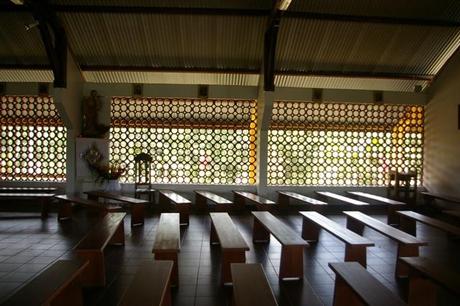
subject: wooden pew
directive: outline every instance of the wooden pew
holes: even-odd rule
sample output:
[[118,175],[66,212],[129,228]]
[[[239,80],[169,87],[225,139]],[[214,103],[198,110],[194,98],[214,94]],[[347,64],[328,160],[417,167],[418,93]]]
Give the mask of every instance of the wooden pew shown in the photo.
[[316,191],[315,193],[319,195],[319,196],[328,200],[328,202],[332,200],[333,201],[348,205],[351,205],[359,208],[364,207],[370,205],[369,203],[350,198],[330,192]]
[[159,203],[164,207],[174,207],[174,210],[180,214],[180,225],[189,225],[189,218],[191,207],[191,201],[170,190],[159,190]]
[[322,215],[316,212],[299,212],[303,217],[302,238],[309,242],[314,241],[318,241],[320,227],[339,239],[346,243],[345,256],[345,261],[357,261],[366,268],[367,246],[374,246],[375,244],[369,240],[351,231]]
[[316,211],[321,211],[323,207],[329,205],[325,202],[302,195],[294,192],[284,191],[278,191],[278,202],[280,206],[280,210],[281,209],[287,210],[289,206],[290,202],[290,199],[293,199],[299,201],[310,209]]
[[142,264],[139,268],[134,276],[134,278],[128,288],[125,292],[118,306],[131,306],[133,305],[138,306],[142,305],[157,306],[171,306],[171,298],[170,281],[173,268],[173,261],[150,261]]
[[309,245],[301,238],[299,234],[278,219],[270,213],[265,211],[252,212],[254,217],[253,234],[253,242],[268,242],[271,234],[277,239],[282,246],[281,255],[279,277],[280,279],[291,278],[303,278],[303,251],[305,246]]
[[359,306],[363,305],[376,306],[399,306],[408,305],[375,278],[364,268],[358,262],[346,262],[344,263],[328,263],[329,266],[336,274],[333,306]]
[[270,200],[261,197],[255,194],[247,192],[239,191],[233,191],[234,195],[234,202],[236,206],[240,209],[244,209],[245,207],[246,202],[249,201],[251,205],[255,205],[257,210],[262,211],[272,211],[272,210],[276,205],[276,203]]
[[411,211],[399,211],[398,213],[401,218],[401,229],[406,232],[412,235],[416,236],[416,221],[420,222],[425,224],[436,228],[456,237],[460,236],[460,228],[434,218],[428,217],[418,213]]
[[43,193],[54,194],[57,192],[58,188],[54,187],[0,187],[0,193]]
[[17,291],[5,301],[1,304],[4,306],[15,306],[24,305],[31,306],[54,305],[83,306],[83,300],[80,276],[88,264],[88,261],[70,260],[59,260],[52,264],[37,276]]
[[233,282],[233,305],[238,306],[254,306],[258,305],[269,306],[277,306],[278,304],[275,298],[261,264],[253,264],[233,263],[231,266],[231,271]]
[[136,226],[143,225],[145,217],[145,207],[149,202],[145,200],[133,198],[107,192],[101,191],[89,191],[84,193],[88,195],[89,200],[97,201],[101,198],[109,199],[125,203],[129,206],[131,213],[131,227]]
[[195,191],[196,200],[195,203],[198,210],[205,211],[209,211],[207,203],[212,203],[210,207],[213,207],[212,211],[221,212],[230,212],[233,208],[233,202],[214,193],[207,191]]
[[230,267],[230,263],[244,263],[246,258],[244,253],[249,250],[249,246],[234,224],[228,213],[210,213],[211,222],[210,241],[211,244],[219,243],[221,247],[222,253],[221,280],[223,284],[232,282]]
[[351,195],[359,198],[360,197],[364,198],[368,200],[371,200],[377,203],[387,205],[387,224],[392,225],[399,225],[399,217],[396,213],[396,211],[405,209],[407,207],[406,203],[398,201],[393,200],[388,198],[362,192],[356,192],[348,191],[347,193]]
[[170,260],[174,263],[172,272],[171,281],[172,285],[177,286],[179,281],[178,272],[178,254],[180,251],[180,224],[179,220],[180,218],[179,213],[162,213],[156,231],[155,241],[153,245],[152,252],[156,260]]
[[[419,255],[419,247],[427,245],[427,242],[420,241],[415,237],[408,234],[402,231],[357,211],[346,211],[342,212],[347,216],[347,228],[361,235],[365,225],[376,231],[396,241],[398,244],[397,258],[402,257],[415,257]],[[407,276],[407,269],[397,259],[395,275],[399,277]]]
[[435,200],[437,199],[440,200],[457,204],[460,204],[460,198],[455,197],[443,194],[425,191],[421,192],[421,193],[426,203],[426,204],[430,204]]
[[115,245],[124,245],[125,238],[124,235],[124,219],[127,213],[108,213],[103,217],[75,247],[74,250],[76,254],[80,259],[89,261],[89,265],[85,270],[82,277],[84,285],[91,286],[105,286],[106,281],[104,253],[103,252],[105,248],[108,244]]
[[52,198],[56,195],[52,193],[33,193],[27,192],[29,193],[0,193],[0,200],[19,200],[17,199],[26,200],[30,200],[29,202],[32,204],[40,204],[41,206],[41,217],[43,218],[47,218],[48,216],[50,203]]
[[456,296],[460,298],[460,276],[457,272],[453,271],[451,267],[440,265],[424,257],[402,257],[398,259],[409,266],[409,281],[408,304],[411,306],[433,306],[437,305],[437,292],[438,287],[444,288]]
[[58,195],[54,197],[61,203],[59,208],[58,217],[58,221],[66,220],[71,218],[72,214],[72,208],[73,204],[78,204],[82,206],[87,207],[91,209],[98,210],[102,216],[110,212],[123,212],[123,208],[120,206],[111,204],[107,204],[95,201],[82,198],[78,196],[68,195]]

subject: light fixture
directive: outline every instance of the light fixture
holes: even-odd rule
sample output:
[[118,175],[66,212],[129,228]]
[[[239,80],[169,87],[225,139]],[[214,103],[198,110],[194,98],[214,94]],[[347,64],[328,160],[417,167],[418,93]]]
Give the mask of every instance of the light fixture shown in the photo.
[[276,4],[276,7],[277,9],[282,11],[286,11],[290,5],[292,0],[278,0]]

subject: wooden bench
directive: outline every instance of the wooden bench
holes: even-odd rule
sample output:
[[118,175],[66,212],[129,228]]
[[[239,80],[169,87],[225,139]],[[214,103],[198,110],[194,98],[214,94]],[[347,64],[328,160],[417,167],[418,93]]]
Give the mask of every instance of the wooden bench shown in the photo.
[[138,226],[144,224],[145,214],[145,207],[148,201],[120,195],[102,191],[89,191],[84,193],[88,194],[87,195],[89,200],[99,201],[99,198],[103,198],[118,201],[123,203],[128,204],[131,214],[131,226]]
[[299,234],[278,219],[270,213],[265,211],[259,211],[257,212],[252,212],[254,217],[253,234],[253,242],[268,242],[271,234],[277,239],[282,246],[279,274],[279,279],[292,278],[303,278],[303,255],[304,247],[309,245],[303,240]]
[[426,191],[421,192],[421,193],[426,203],[426,204],[430,204],[436,199],[452,203],[460,204],[460,198],[455,197],[443,194],[430,192]]
[[256,209],[260,211],[271,211],[276,205],[276,203],[270,200],[261,197],[255,194],[249,192],[237,191],[233,191],[234,195],[234,202],[236,206],[240,209],[244,209],[246,202],[247,201],[248,201],[253,205],[255,205]]
[[78,196],[70,195],[58,195],[53,198],[58,200],[61,204],[59,208],[58,217],[59,221],[70,219],[72,215],[72,208],[73,204],[78,204],[82,206],[97,210],[101,213],[102,216],[110,212],[123,212],[123,208],[117,205],[110,204],[106,204],[95,201],[82,198]]
[[211,192],[207,191],[195,191],[195,199],[196,199],[195,203],[198,210],[205,211],[209,210],[208,209],[207,203],[212,203],[213,211],[220,212],[228,212],[232,210],[233,206],[233,202],[229,200]]
[[406,232],[412,235],[416,236],[416,220],[427,225],[434,227],[447,233],[454,236],[460,236],[460,228],[434,218],[428,217],[424,215],[411,211],[399,211],[398,213],[401,218],[401,229]]
[[387,205],[387,224],[392,225],[399,225],[399,216],[395,212],[399,210],[405,209],[407,205],[403,202],[397,201],[384,197],[362,192],[356,192],[348,191],[347,193],[353,196],[358,197],[364,198],[368,200],[371,200],[379,204]]
[[189,225],[189,218],[192,202],[187,199],[172,191],[168,190],[159,190],[159,201],[161,206],[170,208],[173,207],[175,211],[180,214],[180,225]]
[[231,271],[233,282],[233,305],[238,306],[253,306],[257,305],[270,306],[276,306],[278,305],[261,264],[255,264],[233,263],[231,266]]
[[134,278],[128,288],[123,295],[122,299],[118,305],[121,306],[144,305],[155,306],[171,306],[171,297],[170,282],[173,265],[173,261],[150,261],[142,264],[139,268],[134,276]]
[[249,246],[234,224],[228,213],[210,213],[211,223],[210,240],[210,244],[219,243],[221,247],[222,253],[221,280],[223,284],[232,282],[230,267],[230,263],[244,263],[246,258],[244,253],[249,250]]
[[326,217],[316,212],[299,212],[303,217],[302,238],[308,241],[318,241],[320,227],[339,239],[346,243],[345,254],[345,261],[357,261],[366,268],[367,246],[374,246],[374,243],[367,239],[349,230]]
[[83,300],[80,276],[88,263],[87,261],[71,260],[59,260],[51,265],[2,303],[3,306],[15,306],[24,305],[31,306],[54,305],[60,305],[83,306]]
[[51,193],[55,194],[57,192],[58,188],[54,187],[0,187],[0,193],[47,193]]
[[[366,226],[394,240],[398,243],[397,258],[402,257],[415,257],[419,255],[419,247],[427,245],[427,242],[420,241],[415,237],[366,215],[357,211],[345,211],[344,213],[347,217],[347,228],[361,235],[365,226]],[[407,268],[401,265],[397,259],[395,275],[399,277],[407,276]]]
[[350,198],[330,192],[316,191],[315,193],[319,195],[319,196],[328,200],[328,202],[332,200],[333,201],[338,202],[342,204],[351,205],[357,207],[361,207],[370,205],[369,203]]
[[451,217],[458,218],[460,218],[460,210],[443,210],[442,213],[447,215]]
[[179,220],[180,218],[179,213],[162,213],[160,217],[159,223],[157,227],[156,232],[155,240],[153,245],[152,252],[156,260],[170,260],[174,263],[172,272],[171,281],[172,284],[177,286],[179,281],[178,272],[178,254],[180,251],[180,224]]
[[358,305],[381,306],[401,306],[408,305],[375,278],[363,267],[359,263],[353,262],[346,262],[344,263],[328,263],[329,267],[335,272],[336,276],[335,280],[334,297],[333,306],[353,306]]
[[102,218],[76,246],[74,250],[78,257],[84,260],[88,260],[89,263],[82,276],[84,285],[91,286],[105,286],[106,281],[104,253],[103,252],[105,248],[108,244],[115,245],[124,245],[125,238],[124,235],[124,219],[127,213],[108,213]]
[[444,288],[456,296],[460,296],[460,274],[452,270],[451,266],[443,266],[423,257],[401,257],[400,260],[409,267],[409,281],[408,304],[412,306],[433,306],[437,305],[437,291],[438,287]]
[[16,200],[20,199],[27,200],[33,200],[29,202],[36,205],[37,203],[41,205],[41,217],[43,218],[47,218],[48,216],[51,199],[56,195],[53,193],[0,193],[0,200]]
[[281,210],[282,209],[288,210],[286,209],[288,208],[290,203],[290,199],[293,199],[299,201],[303,204],[307,206],[312,210],[319,211],[321,211],[323,207],[327,206],[328,204],[322,201],[305,196],[294,192],[284,191],[278,191],[278,202],[280,206]]

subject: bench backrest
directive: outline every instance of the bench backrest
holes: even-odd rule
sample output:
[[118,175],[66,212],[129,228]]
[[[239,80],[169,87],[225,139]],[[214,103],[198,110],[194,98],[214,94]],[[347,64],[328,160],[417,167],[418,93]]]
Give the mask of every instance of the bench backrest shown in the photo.
[[194,192],[205,198],[217,204],[232,204],[232,201],[229,200],[211,192],[207,191],[196,191]]
[[369,227],[381,233],[386,236],[391,238],[401,243],[411,245],[427,245],[427,243],[419,240],[415,237],[382,222],[357,211],[344,211],[343,213],[357,221],[364,224]]
[[73,260],[59,260],[51,265],[28,283],[3,303],[0,305],[7,306],[13,306],[26,305],[30,306],[39,305],[47,305],[54,296],[81,273],[88,263],[87,261]]
[[261,204],[276,204],[276,203],[268,199],[263,198],[255,194],[247,192],[239,191],[234,191],[234,193],[247,199]]
[[163,302],[170,297],[167,297],[170,281],[170,279],[173,267],[173,261],[150,261],[144,263],[140,266],[127,290],[124,294],[118,306],[145,305],[167,305]]
[[386,306],[390,305],[395,306],[399,306],[406,305],[403,301],[375,278],[360,264],[356,262],[345,262],[343,263],[329,263],[329,267],[346,282],[359,297],[363,300],[365,305],[376,306]]
[[154,243],[152,251],[154,253],[158,252],[173,251],[180,251],[180,230],[179,213],[162,213],[160,217],[159,223],[156,230],[156,234]]
[[101,191],[87,191],[89,192],[84,192],[89,196],[99,197],[103,198],[110,199],[130,204],[146,204],[149,202],[148,201],[140,199],[124,196],[107,192]]
[[460,296],[460,274],[452,270],[452,266],[444,266],[432,261],[427,258],[423,257],[400,257],[399,259],[404,262],[412,268],[416,270],[423,275],[429,278],[441,286],[449,290],[455,294]]
[[168,190],[160,190],[159,193],[168,198],[173,202],[177,204],[191,204],[191,201],[187,199],[172,191]]
[[124,218],[127,213],[117,212],[107,214],[92,228],[91,228],[87,235],[79,242],[75,248],[76,250],[89,249],[93,250],[97,249],[102,250],[109,242],[115,233],[119,225],[124,222]]
[[328,192],[316,191],[316,193],[327,198],[333,199],[341,202],[353,205],[363,206],[364,205],[369,205],[369,203],[364,202],[353,199],[343,196],[334,193]]
[[397,213],[401,215],[428,225],[438,228],[442,230],[458,236],[460,236],[460,228],[437,219],[429,217],[426,216],[412,211],[398,211]]
[[210,217],[219,239],[220,244],[223,249],[243,250],[249,250],[249,246],[233,222],[228,213],[220,212],[222,213],[210,213]]
[[233,285],[234,302],[236,306],[254,306],[258,305],[269,306],[274,306],[278,305],[275,298],[261,264],[254,264],[232,263],[231,266],[231,270]]
[[302,195],[294,192],[284,191],[278,191],[279,194],[284,195],[291,198],[296,199],[309,204],[316,205],[328,205],[328,203]]
[[369,246],[373,246],[374,244],[373,242],[355,233],[340,225],[326,217],[316,212],[299,212],[305,218],[306,218],[320,226],[322,228],[338,238],[348,244],[355,245]]
[[309,244],[301,238],[300,234],[295,231],[274,216],[270,212],[264,211],[253,211],[252,213],[254,216],[282,245],[294,245],[305,246]]
[[353,195],[369,199],[386,204],[391,205],[407,205],[403,202],[397,201],[384,197],[371,194],[362,192],[355,192],[349,191],[346,193]]

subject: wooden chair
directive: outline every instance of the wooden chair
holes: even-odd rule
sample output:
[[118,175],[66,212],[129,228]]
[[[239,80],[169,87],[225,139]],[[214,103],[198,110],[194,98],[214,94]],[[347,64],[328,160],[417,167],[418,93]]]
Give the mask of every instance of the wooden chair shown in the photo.
[[151,172],[152,158],[149,154],[143,153],[137,154],[134,159],[135,163],[135,197],[139,199],[142,194],[147,194],[149,202],[154,202],[155,189],[152,189],[151,178]]
[[[396,199],[397,200],[404,200],[405,203],[416,205],[417,187],[417,176],[418,174],[416,170],[405,172],[401,172],[397,170],[389,170],[388,175],[387,195]],[[411,184],[412,180],[414,182],[412,187]]]

